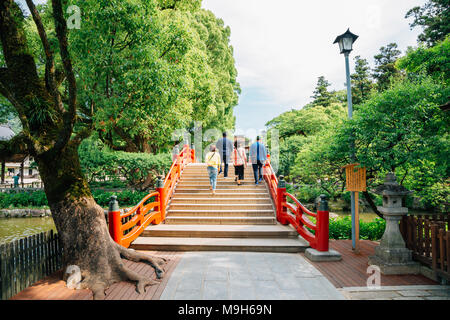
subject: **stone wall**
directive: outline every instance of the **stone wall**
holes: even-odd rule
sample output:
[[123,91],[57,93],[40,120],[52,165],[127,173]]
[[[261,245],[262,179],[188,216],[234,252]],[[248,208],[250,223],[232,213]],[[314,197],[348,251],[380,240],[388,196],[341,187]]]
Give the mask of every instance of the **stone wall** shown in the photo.
[[0,218],[9,218],[28,217],[42,217],[51,216],[51,214],[50,209],[31,209],[26,208],[22,209],[0,209]]

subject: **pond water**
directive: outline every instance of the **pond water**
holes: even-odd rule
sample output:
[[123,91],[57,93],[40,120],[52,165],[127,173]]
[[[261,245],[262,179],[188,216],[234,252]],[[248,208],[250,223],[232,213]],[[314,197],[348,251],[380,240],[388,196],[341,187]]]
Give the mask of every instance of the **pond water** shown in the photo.
[[53,221],[52,217],[23,217],[21,218],[0,218],[0,244],[16,240],[39,233],[46,231],[52,230],[57,231]]
[[[364,222],[371,222],[378,218],[378,215],[374,213],[364,212],[363,213],[359,213],[359,219]],[[337,216],[343,217],[347,216],[351,217],[351,212],[348,212],[345,211],[341,212],[334,212],[332,213],[339,215]]]

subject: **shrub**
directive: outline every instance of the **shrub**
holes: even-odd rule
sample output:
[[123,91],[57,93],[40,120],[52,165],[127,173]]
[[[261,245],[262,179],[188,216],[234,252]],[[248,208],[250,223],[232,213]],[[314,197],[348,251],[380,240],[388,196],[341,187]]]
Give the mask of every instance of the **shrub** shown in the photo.
[[0,192],[0,208],[10,208],[31,207],[40,207],[48,205],[46,197],[44,191],[36,191],[32,192],[8,193]]
[[[352,224],[351,217],[347,216],[346,217],[330,218],[329,229],[329,238],[341,240],[342,239],[352,239]],[[385,220],[377,217],[374,221],[368,222],[360,221],[360,239],[367,240],[377,240],[381,239],[385,229]]]
[[120,192],[107,192],[100,190],[94,190],[93,195],[96,202],[102,207],[107,208],[109,204],[111,196],[116,195],[118,203],[119,203],[119,207],[124,207],[133,206],[139,203],[140,199],[141,200],[149,193],[140,191],[124,190]]
[[[32,192],[10,193],[0,193],[0,208],[24,208],[48,206],[46,195],[43,191],[36,191]],[[141,199],[149,193],[130,190],[124,190],[120,192],[106,192],[100,189],[96,189],[92,191],[95,200],[102,208],[108,208],[111,196],[116,195],[120,207],[127,207],[137,205]]]

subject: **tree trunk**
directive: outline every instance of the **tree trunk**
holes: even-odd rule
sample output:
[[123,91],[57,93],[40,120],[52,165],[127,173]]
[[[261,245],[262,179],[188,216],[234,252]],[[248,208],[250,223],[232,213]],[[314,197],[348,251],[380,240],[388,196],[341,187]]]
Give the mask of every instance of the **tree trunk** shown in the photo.
[[384,219],[384,217],[379,211],[377,208],[377,207],[370,196],[371,195],[367,192],[369,191],[363,191],[363,194],[366,200],[369,204],[371,208],[380,218]]
[[77,118],[77,100],[76,77],[72,67],[68,46],[67,28],[61,0],[52,0],[53,15],[55,22],[55,29],[59,44],[59,52],[67,81],[69,96],[67,105],[63,105],[56,78],[54,55],[38,12],[31,0],[26,1],[38,31],[45,53],[46,64],[44,79],[39,76],[23,27],[25,25],[22,11],[13,0],[0,0],[0,30],[1,46],[6,67],[0,67],[0,94],[6,97],[18,112],[23,129],[20,139],[14,138],[10,141],[23,140],[26,144],[29,152],[37,162],[47,198],[58,233],[62,242],[63,252],[63,266],[76,265],[80,268],[82,276],[81,288],[91,288],[95,299],[102,299],[106,288],[115,282],[125,280],[137,281],[137,292],[143,292],[146,286],[159,282],[139,275],[125,267],[121,257],[129,260],[149,263],[154,269],[158,278],[162,278],[165,259],[153,257],[124,248],[113,241],[109,234],[102,208],[95,203],[85,177],[82,173],[78,155],[78,147],[82,140],[90,134],[91,127],[81,129],[75,136],[73,131]]
[[139,293],[145,291],[145,287],[159,282],[139,275],[125,267],[121,256],[130,260],[148,262],[155,270],[158,278],[162,278],[165,259],[153,257],[124,248],[113,241],[109,234],[103,209],[97,205],[92,196],[86,181],[82,174],[77,151],[76,145],[70,144],[59,153],[50,152],[37,156],[36,158],[55,225],[62,242],[63,252],[63,265],[64,269],[69,265],[76,265],[80,267],[82,274],[82,288],[91,288],[94,294],[94,299],[101,299],[105,297],[104,290],[115,282],[128,280],[137,281],[137,289]]

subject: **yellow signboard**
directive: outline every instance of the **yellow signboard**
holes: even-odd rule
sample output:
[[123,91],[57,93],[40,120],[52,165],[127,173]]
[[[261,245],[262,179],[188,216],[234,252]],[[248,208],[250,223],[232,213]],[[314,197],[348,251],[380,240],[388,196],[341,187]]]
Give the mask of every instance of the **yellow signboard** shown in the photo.
[[366,191],[366,168],[364,167],[356,167],[360,164],[351,164],[343,167],[346,169],[346,186],[347,191],[353,191],[357,192]]

